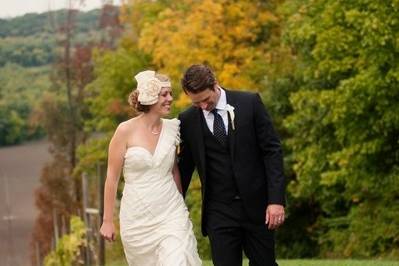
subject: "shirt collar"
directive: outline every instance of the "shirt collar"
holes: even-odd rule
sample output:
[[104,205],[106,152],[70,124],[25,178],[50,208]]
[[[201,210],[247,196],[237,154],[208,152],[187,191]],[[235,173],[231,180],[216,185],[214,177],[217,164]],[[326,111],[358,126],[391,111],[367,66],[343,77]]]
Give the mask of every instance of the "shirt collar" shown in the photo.
[[[218,88],[220,91],[220,96],[217,103],[215,108],[219,110],[225,110],[226,108],[227,102],[225,89],[224,91],[219,85]],[[203,110],[202,110],[205,117],[208,116],[211,111]]]

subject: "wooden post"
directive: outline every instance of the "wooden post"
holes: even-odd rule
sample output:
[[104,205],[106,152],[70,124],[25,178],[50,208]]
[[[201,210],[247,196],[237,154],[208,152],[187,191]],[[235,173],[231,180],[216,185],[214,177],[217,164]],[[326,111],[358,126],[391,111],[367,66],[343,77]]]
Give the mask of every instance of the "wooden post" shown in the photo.
[[53,212],[53,223],[54,235],[55,247],[57,246],[59,239],[59,234],[58,223],[56,210],[54,207]]
[[[99,229],[102,224],[103,220],[104,207],[103,202],[104,204],[104,172],[101,164],[97,162],[97,166],[98,186],[98,196],[99,194],[98,200],[99,220],[99,222],[100,226],[98,227]],[[105,242],[103,237],[99,234],[99,265],[101,266],[105,266]]]
[[41,258],[40,251],[40,247],[38,242],[35,242],[35,246],[36,262],[36,266],[41,266]]
[[7,222],[7,238],[6,240],[8,244],[8,249],[6,261],[6,265],[9,266],[13,265],[15,260],[14,253],[14,247],[12,222],[15,218],[16,217],[12,215],[12,210],[10,197],[9,190],[8,177],[3,174],[4,182],[5,195],[6,211],[6,215],[2,217],[2,221],[3,220]]
[[88,187],[87,174],[83,172],[82,177],[82,183],[83,203],[83,216],[85,225],[86,233],[86,237],[87,245],[85,249],[86,258],[86,262],[85,265],[89,266],[91,265],[90,254],[90,228],[89,217],[87,213],[86,214],[86,210],[88,206]]
[[65,217],[63,214],[61,217],[61,231],[60,236],[62,236],[68,233],[66,227]]

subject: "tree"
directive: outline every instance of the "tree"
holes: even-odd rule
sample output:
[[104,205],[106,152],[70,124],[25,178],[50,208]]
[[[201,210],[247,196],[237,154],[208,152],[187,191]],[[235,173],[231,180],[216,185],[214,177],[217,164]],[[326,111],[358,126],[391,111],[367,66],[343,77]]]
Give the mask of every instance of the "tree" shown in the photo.
[[[53,162],[48,163],[43,169],[40,180],[40,186],[35,192],[35,204],[39,211],[39,213],[34,226],[32,237],[32,248],[34,251],[37,244],[39,246],[40,254],[42,258],[52,250],[52,243],[55,243],[55,235],[60,236],[63,230],[56,231],[54,224],[56,223],[59,229],[63,227],[62,221],[68,221],[71,215],[78,206],[77,205],[72,196],[72,188],[69,174],[68,176],[69,167],[69,163],[66,157],[58,153]],[[32,252],[32,262],[36,261],[34,257],[34,252]],[[53,221],[55,217],[57,221]]]
[[397,44],[399,24],[397,17],[399,6],[397,1],[389,1],[379,2],[367,0],[357,1],[294,1],[287,4],[287,10],[291,11],[287,26],[286,37],[301,61],[297,68],[299,89],[290,96],[293,112],[285,121],[285,125],[292,134],[289,144],[293,151],[294,168],[297,179],[289,183],[289,190],[295,198],[307,200],[314,203],[313,215],[317,217],[309,230],[317,238],[322,256],[368,257],[373,256],[385,256],[398,257],[399,236],[398,210],[399,188],[399,166],[398,148],[399,124],[398,113],[399,87],[398,48]]
[[43,90],[50,88],[50,83],[47,75],[48,69],[44,67],[26,69],[18,65],[9,63],[0,69],[0,146],[5,145],[9,145],[19,143],[26,140],[38,138],[43,136],[43,130],[42,126],[35,122],[32,113],[38,105],[36,100],[43,96]]
[[[138,38],[139,47],[152,56],[152,62],[156,69],[169,75],[177,86],[183,72],[188,66],[194,63],[208,63],[213,67],[218,76],[220,83],[227,87],[241,89],[259,90],[259,85],[263,78],[271,58],[270,47],[270,41],[278,29],[277,20],[274,10],[279,1],[228,1],[222,0],[214,1],[210,0],[200,1],[187,0],[178,2],[170,1],[161,1],[153,3],[149,1],[131,1],[132,13],[131,17],[124,18],[135,28],[141,28],[134,33]],[[182,93],[178,103],[178,107],[183,107],[188,104],[188,99]],[[139,20],[134,14],[141,13]]]
[[[48,233],[48,222],[56,223],[55,219],[60,220],[60,217],[67,217],[81,210],[81,184],[79,176],[73,176],[73,170],[77,163],[76,153],[78,145],[84,141],[86,137],[82,122],[85,111],[83,101],[85,96],[84,89],[85,85],[90,82],[92,69],[91,56],[92,45],[85,46],[73,45],[74,16],[77,12],[72,5],[73,0],[70,0],[66,23],[61,26],[59,41],[62,55],[60,55],[52,73],[53,91],[44,97],[39,115],[50,141],[50,151],[53,156],[53,162],[47,167],[54,171],[43,170],[41,178],[41,184],[36,194],[36,203],[40,211],[39,217],[36,222],[32,240],[38,242],[44,255],[50,250],[51,236],[42,236],[45,227]],[[57,229],[53,227],[54,237],[58,234]],[[62,186],[52,186],[52,184],[62,184]],[[65,190],[60,193],[60,188]],[[57,205],[56,201],[62,203]]]

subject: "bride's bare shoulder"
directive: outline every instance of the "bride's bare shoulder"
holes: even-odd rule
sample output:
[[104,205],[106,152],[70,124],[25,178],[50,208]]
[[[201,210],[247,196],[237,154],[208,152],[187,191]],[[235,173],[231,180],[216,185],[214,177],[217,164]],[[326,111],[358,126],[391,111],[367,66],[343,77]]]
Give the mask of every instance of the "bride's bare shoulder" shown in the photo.
[[135,117],[120,123],[117,128],[115,132],[116,135],[128,135],[132,133],[135,129],[137,127],[137,123],[138,117]]

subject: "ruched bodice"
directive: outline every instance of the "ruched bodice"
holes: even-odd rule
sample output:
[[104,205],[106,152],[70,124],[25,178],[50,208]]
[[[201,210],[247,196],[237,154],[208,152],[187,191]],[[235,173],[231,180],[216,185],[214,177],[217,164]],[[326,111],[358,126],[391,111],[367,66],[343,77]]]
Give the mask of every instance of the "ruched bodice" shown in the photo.
[[120,212],[121,234],[126,256],[130,265],[179,265],[194,266],[201,265],[197,250],[195,238],[192,231],[192,226],[185,203],[175,184],[172,173],[175,157],[176,147],[179,143],[179,120],[175,119],[169,120],[163,119],[162,129],[153,155],[144,147],[134,146],[127,149],[124,159],[123,173],[125,182]]
[[125,155],[125,161],[123,170],[126,183],[132,183],[145,181],[145,180],[154,178],[158,180],[163,178],[163,177],[171,174],[172,169],[175,156],[175,150],[180,141],[179,134],[179,120],[175,119],[171,120],[163,119],[163,124],[157,144],[153,154],[152,154],[145,148],[138,146],[133,146],[128,148]]

